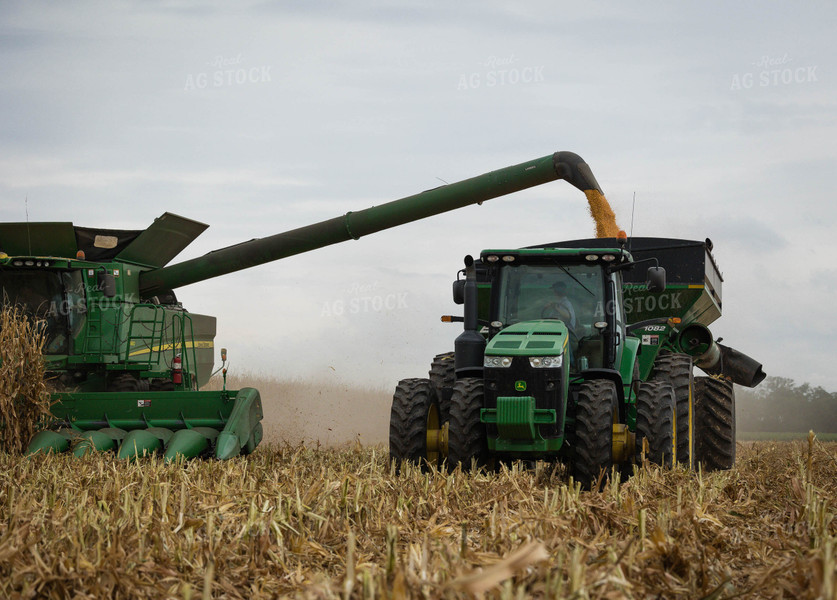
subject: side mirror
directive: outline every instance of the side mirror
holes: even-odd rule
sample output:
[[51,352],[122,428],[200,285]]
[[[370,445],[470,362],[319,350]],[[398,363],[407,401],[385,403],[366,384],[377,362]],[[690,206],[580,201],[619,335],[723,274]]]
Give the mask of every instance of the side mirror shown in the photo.
[[103,295],[108,298],[113,298],[116,294],[116,287],[114,275],[103,270],[99,270],[97,276],[97,282],[99,290],[102,291]]
[[666,273],[664,268],[660,267],[650,267],[647,272],[647,287],[650,292],[658,293],[666,290]]
[[464,304],[465,300],[465,280],[457,280],[453,282],[452,288],[453,296],[453,300],[455,304],[460,305]]

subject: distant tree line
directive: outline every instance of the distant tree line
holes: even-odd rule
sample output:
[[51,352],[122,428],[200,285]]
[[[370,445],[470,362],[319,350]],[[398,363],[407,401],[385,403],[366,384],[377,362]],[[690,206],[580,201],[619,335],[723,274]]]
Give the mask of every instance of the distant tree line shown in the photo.
[[837,393],[829,392],[818,386],[814,387],[807,383],[798,384],[790,378],[778,377],[769,377],[754,389],[736,387],[736,426],[738,431],[747,432],[806,432],[810,430],[823,433],[837,433]]

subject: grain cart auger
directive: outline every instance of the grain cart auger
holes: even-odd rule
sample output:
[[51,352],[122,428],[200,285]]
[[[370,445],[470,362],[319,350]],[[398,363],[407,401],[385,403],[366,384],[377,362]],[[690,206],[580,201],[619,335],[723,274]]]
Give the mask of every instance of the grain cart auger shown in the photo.
[[211,454],[222,459],[253,451],[262,438],[260,394],[255,389],[200,391],[213,372],[215,318],[185,311],[172,290],[186,285],[387,229],[562,178],[583,190],[597,188],[586,164],[574,153],[561,152],[287,232],[221,249],[174,265],[167,265],[208,226],[167,212],[142,231],[84,228],[65,222],[0,224],[0,286],[4,300],[19,303],[43,322],[46,332],[45,361],[54,388],[53,422],[30,442],[28,453],[72,451],[80,456],[95,450],[115,449],[120,457],[130,458],[161,451],[167,459]]
[[[390,455],[394,461],[469,467],[509,459],[565,461],[576,480],[587,486],[606,480],[616,470],[627,475],[642,456],[658,464],[703,464],[706,469],[731,468],[735,455],[735,439],[733,382],[753,387],[765,378],[760,364],[739,352],[716,343],[707,327],[721,314],[721,278],[710,251],[711,243],[651,238],[597,238],[507,250],[484,250],[478,259],[465,257],[464,276],[453,283],[454,303],[464,305],[464,316],[441,319],[464,322],[464,331],[454,340],[454,351],[435,356],[428,378],[402,380],[394,392],[390,425]],[[693,378],[693,363],[712,376]]]

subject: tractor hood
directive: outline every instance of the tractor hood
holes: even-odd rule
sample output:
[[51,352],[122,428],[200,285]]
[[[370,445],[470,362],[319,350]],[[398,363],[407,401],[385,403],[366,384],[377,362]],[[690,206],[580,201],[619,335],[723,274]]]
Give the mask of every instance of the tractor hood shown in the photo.
[[563,354],[567,346],[569,338],[568,329],[563,322],[556,320],[536,320],[517,323],[502,330],[489,341],[485,351],[486,355],[497,355],[513,356],[517,355],[536,356],[555,356]]

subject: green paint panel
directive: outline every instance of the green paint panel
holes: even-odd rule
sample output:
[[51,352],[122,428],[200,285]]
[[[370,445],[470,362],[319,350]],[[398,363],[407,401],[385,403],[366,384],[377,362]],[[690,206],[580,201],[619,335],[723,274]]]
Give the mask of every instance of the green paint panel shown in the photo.
[[225,427],[218,437],[215,454],[218,459],[226,459],[237,455],[247,448],[249,443],[254,448],[258,441],[253,442],[255,436],[261,439],[261,421],[263,417],[262,407],[259,392],[253,388],[244,388],[237,393],[235,404]]
[[563,322],[555,320],[535,320],[517,323],[505,328],[488,342],[485,353],[489,356],[558,356],[563,354],[569,339],[567,327]]
[[81,439],[73,451],[73,454],[78,457],[82,457],[95,452],[105,452],[117,449],[117,442],[111,437],[99,430],[85,432],[81,435]]
[[119,459],[133,460],[149,456],[158,452],[163,448],[162,440],[154,434],[145,430],[134,430],[127,434],[120,447],[117,455]]
[[534,422],[535,398],[530,396],[524,397],[498,397],[497,402],[497,426],[500,437],[518,440],[534,440],[536,435]]
[[39,222],[35,223],[0,223],[0,251],[4,252],[11,256],[31,256],[75,258],[78,247],[73,224],[68,222]]
[[51,410],[58,420],[72,420],[74,427],[83,430],[99,429],[110,426],[127,430],[144,429],[151,427],[162,427],[175,430],[190,427],[205,426],[222,429],[233,409],[236,392],[208,391],[177,391],[171,392],[158,391],[154,392],[112,392],[62,393],[54,394],[54,398],[59,401]]
[[[196,457],[203,453],[209,446],[210,441],[205,432],[192,429],[186,429],[175,432],[164,454],[164,459],[168,462],[174,461],[180,458],[188,459]],[[217,430],[214,435],[217,436]]]
[[703,287],[693,287],[682,285],[669,285],[664,292],[654,293],[634,285],[626,284],[624,288],[624,302],[626,316],[628,323],[635,323],[648,319],[674,317],[682,318],[683,322],[698,322],[705,325],[709,325],[720,316],[720,308],[712,298],[711,294]]
[[29,444],[26,451],[26,455],[30,456],[38,454],[47,454],[53,452],[57,453],[66,452],[70,447],[70,440],[66,437],[55,431],[41,431],[35,435]]
[[201,234],[206,229],[208,225],[167,212],[158,218],[123,250],[116,258],[118,260],[153,267],[162,267],[167,264]]

